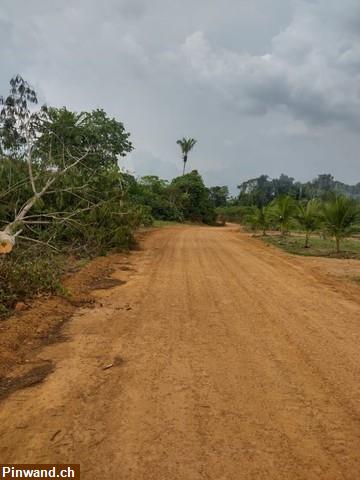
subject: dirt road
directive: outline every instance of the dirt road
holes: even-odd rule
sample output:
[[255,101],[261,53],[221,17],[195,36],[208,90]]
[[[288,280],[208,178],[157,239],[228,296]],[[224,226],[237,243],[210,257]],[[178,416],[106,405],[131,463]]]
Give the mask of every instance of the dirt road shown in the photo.
[[286,255],[231,228],[180,227],[155,231],[147,237],[142,250],[131,255],[128,270],[117,270],[113,278],[126,280],[126,284],[97,292],[99,303],[95,308],[81,308],[64,329],[69,341],[46,347],[37,355],[55,363],[55,369],[42,384],[16,392],[0,404],[0,457],[3,462],[81,462],[82,479],[91,480],[252,480],[341,480],[356,480],[360,474],[360,312],[359,287],[341,284],[321,272],[316,261]]

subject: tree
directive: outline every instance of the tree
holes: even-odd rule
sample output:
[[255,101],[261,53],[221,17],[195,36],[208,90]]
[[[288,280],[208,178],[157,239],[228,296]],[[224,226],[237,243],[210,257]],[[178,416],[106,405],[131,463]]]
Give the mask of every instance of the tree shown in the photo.
[[202,178],[196,170],[195,170],[190,173],[176,178],[172,180],[170,187],[172,194],[177,199],[177,203],[183,214],[184,219],[197,222],[201,222],[209,224],[214,224],[216,216],[215,210],[210,198],[209,191],[204,184]]
[[274,198],[273,183],[267,175],[262,175],[258,177],[248,180],[244,182],[238,186],[239,192],[238,203],[241,205],[254,205],[260,207],[267,205]]
[[319,198],[323,200],[328,200],[334,192],[336,184],[334,178],[331,174],[320,174],[314,179],[310,182],[308,182],[303,185],[303,189],[305,194],[308,198],[315,198],[313,197]]
[[133,190],[132,197],[136,204],[148,206],[152,217],[158,220],[173,221],[183,221],[183,215],[180,207],[177,201],[177,196],[172,194],[173,193],[168,181],[163,180],[156,176],[145,176],[140,178]]
[[41,118],[41,113],[45,112],[47,108],[43,108],[40,112],[31,112],[28,105],[34,105],[38,103],[36,92],[32,88],[20,75],[17,75],[10,80],[10,90],[9,94],[6,98],[0,97],[0,104],[2,107],[0,114],[0,141],[1,153],[9,152],[13,153],[24,147],[25,145],[29,146],[34,138],[37,124]]
[[86,162],[79,165],[88,170],[117,165],[119,157],[124,156],[132,151],[133,147],[129,139],[130,134],[126,132],[122,123],[113,118],[109,118],[103,110],[98,109],[91,112],[74,112],[64,108],[49,108],[46,120],[40,124],[39,130],[40,136],[36,144],[36,152],[42,160],[43,164],[51,159],[52,166],[61,167],[72,156],[82,156],[86,153]]
[[3,107],[0,113],[1,152],[13,154],[18,153],[21,158],[25,158],[28,168],[29,182],[31,186],[32,195],[20,208],[15,215],[15,218],[9,223],[5,227],[0,233],[0,253],[9,253],[15,244],[16,238],[22,231],[17,228],[24,220],[29,211],[44,194],[53,182],[52,179],[47,181],[42,188],[37,189],[36,182],[36,178],[33,171],[33,150],[37,137],[37,128],[46,115],[46,107],[42,107],[39,111],[31,112],[30,105],[34,105],[38,103],[36,93],[30,86],[20,75],[17,75],[10,80],[10,92],[7,98],[0,97],[0,103]]
[[293,221],[296,209],[296,205],[295,201],[291,196],[285,195],[286,196],[281,196],[273,201],[271,207],[272,214],[277,224],[279,225],[281,233],[284,237],[289,230]]
[[249,213],[245,216],[245,220],[248,225],[254,230],[261,229],[262,231],[262,235],[266,237],[266,231],[269,227],[271,222],[271,218],[270,214],[269,207],[265,206],[259,207],[251,207]]
[[229,196],[229,190],[227,186],[215,186],[209,188],[210,197],[215,207],[223,207],[227,205],[227,203]]
[[186,139],[185,137],[176,142],[180,147],[182,152],[183,162],[184,163],[183,168],[183,176],[185,173],[185,169],[188,157],[189,152],[191,151],[197,142],[195,139],[191,138]]
[[335,239],[336,245],[336,252],[340,253],[340,242],[345,238],[358,231],[359,231],[360,217],[360,209],[359,205],[355,200],[342,196],[334,196],[332,199],[324,203],[322,207],[322,215],[323,225],[326,231]]
[[277,197],[283,195],[296,195],[298,192],[297,186],[294,183],[294,178],[288,176],[284,174],[280,174],[279,178],[275,178],[272,180],[274,197]]
[[296,208],[295,218],[299,224],[305,232],[305,243],[304,247],[307,248],[309,247],[309,238],[311,233],[315,231],[319,227],[320,211],[320,204],[317,199],[313,199],[303,203],[299,203]]
[[[0,140],[1,150],[7,153],[7,162],[14,161],[14,165],[27,165],[27,176],[9,188],[18,188],[21,205],[17,204],[0,233],[0,253],[7,253],[11,251],[24,228],[36,224],[50,223],[50,219],[59,222],[74,221],[74,213],[96,209],[105,202],[112,202],[111,213],[115,210],[115,202],[123,195],[121,177],[118,165],[118,157],[124,155],[133,148],[121,123],[107,117],[104,111],[100,110],[78,114],[65,109],[48,109],[44,107],[37,111],[32,111],[31,106],[37,103],[36,93],[19,75],[12,79],[10,95],[5,99],[1,100],[3,108],[0,114]],[[43,219],[42,204],[46,194],[50,209]],[[104,184],[112,185],[111,191],[105,192]],[[63,206],[72,207],[64,211]],[[34,210],[33,215],[29,215],[30,210]]]

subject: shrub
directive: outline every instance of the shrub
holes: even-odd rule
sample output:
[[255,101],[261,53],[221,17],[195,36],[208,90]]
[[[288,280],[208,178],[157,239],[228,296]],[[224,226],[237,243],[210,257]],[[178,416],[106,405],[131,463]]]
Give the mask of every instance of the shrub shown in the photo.
[[8,309],[12,308],[19,299],[25,299],[33,297],[43,291],[56,293],[61,290],[60,278],[64,270],[64,257],[48,251],[44,256],[44,247],[39,247],[25,248],[22,244],[10,254],[0,257],[0,315],[6,313]]
[[219,221],[239,223],[243,222],[248,211],[248,207],[238,206],[233,205],[233,206],[220,207],[216,208],[216,212],[218,220]]

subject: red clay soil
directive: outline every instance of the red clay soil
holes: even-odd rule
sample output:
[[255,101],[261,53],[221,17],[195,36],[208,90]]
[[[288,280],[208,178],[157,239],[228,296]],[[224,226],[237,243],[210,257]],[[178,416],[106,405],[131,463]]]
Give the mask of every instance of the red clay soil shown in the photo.
[[28,383],[27,379],[30,374],[29,385],[35,381],[34,372],[39,373],[36,377],[40,382],[44,374],[51,369],[48,362],[39,361],[34,357],[34,353],[45,344],[49,344],[63,339],[62,326],[68,320],[80,306],[86,305],[90,307],[95,303],[96,299],[91,292],[100,286],[107,288],[115,281],[108,278],[115,268],[126,268],[128,260],[124,254],[105,257],[98,257],[81,268],[75,266],[71,274],[66,275],[63,281],[64,291],[64,296],[40,296],[28,304],[20,303],[21,308],[10,317],[0,321],[0,398],[4,397],[11,391]]
[[[154,231],[143,241],[143,249],[130,255],[130,270],[124,270],[122,260],[114,268],[113,279],[127,283],[95,291],[96,305],[79,307],[61,331],[68,341],[51,344],[37,351],[32,361],[51,365],[53,370],[42,383],[14,392],[2,402],[0,413],[0,457],[3,462],[58,463],[81,463],[82,480],[243,480],[356,480],[360,470],[360,286],[345,279],[349,265],[353,274],[360,276],[360,262],[336,260],[336,275],[327,261],[291,256],[239,232],[234,228],[180,227]],[[48,314],[37,305],[39,318]]]

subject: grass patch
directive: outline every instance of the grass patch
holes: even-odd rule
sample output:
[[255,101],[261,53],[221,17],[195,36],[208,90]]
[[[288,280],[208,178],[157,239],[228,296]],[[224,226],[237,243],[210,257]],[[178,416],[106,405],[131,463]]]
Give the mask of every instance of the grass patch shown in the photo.
[[174,221],[155,220],[154,221],[152,225],[153,227],[160,228],[166,227],[177,226],[183,225],[184,224]]
[[360,259],[360,239],[347,239],[342,242],[341,247],[341,251],[338,255],[335,250],[335,241],[331,239],[324,239],[317,236],[310,237],[310,248],[304,248],[305,238],[306,237],[298,235],[293,235],[285,237],[281,237],[280,235],[263,236],[262,238],[265,243],[273,245],[280,248],[285,251],[293,254],[307,256],[331,257],[338,258],[347,258]]

